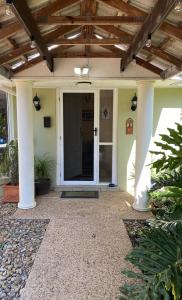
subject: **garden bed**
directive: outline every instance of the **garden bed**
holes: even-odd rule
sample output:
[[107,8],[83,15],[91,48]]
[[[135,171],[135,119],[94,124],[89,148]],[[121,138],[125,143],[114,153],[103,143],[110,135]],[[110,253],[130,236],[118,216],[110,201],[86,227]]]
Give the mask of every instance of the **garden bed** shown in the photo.
[[7,300],[16,300],[20,299],[20,290],[24,287],[30,271],[34,261],[35,255],[38,250],[44,236],[49,220],[33,220],[11,219],[4,219],[4,218],[0,220],[0,299]]
[[17,204],[13,203],[5,203],[7,204],[2,203],[2,199],[0,199],[0,219],[2,218],[6,218],[14,214],[17,209]]
[[139,240],[143,230],[149,228],[149,225],[146,220],[130,219],[124,219],[123,221],[127,231],[129,237],[133,247],[137,246],[139,242]]

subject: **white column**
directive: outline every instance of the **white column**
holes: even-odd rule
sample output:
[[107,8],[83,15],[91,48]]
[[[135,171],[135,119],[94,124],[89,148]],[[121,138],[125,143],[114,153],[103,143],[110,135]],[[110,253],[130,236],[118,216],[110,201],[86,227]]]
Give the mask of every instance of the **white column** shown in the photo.
[[136,150],[135,173],[135,201],[133,205],[133,208],[140,211],[144,211],[148,210],[148,203],[147,191],[151,184],[151,166],[148,165],[151,163],[151,156],[149,152],[151,144],[152,133],[153,123],[153,107],[154,89],[152,81],[139,81],[138,84],[138,90],[137,113],[137,118],[136,141]]
[[34,199],[34,161],[33,138],[33,124],[32,101],[32,83],[27,81],[16,81],[17,103],[17,119],[18,139],[18,143],[19,149],[18,153],[19,157],[19,188],[20,196],[19,200],[18,207],[22,209],[27,209],[35,207],[36,203]]

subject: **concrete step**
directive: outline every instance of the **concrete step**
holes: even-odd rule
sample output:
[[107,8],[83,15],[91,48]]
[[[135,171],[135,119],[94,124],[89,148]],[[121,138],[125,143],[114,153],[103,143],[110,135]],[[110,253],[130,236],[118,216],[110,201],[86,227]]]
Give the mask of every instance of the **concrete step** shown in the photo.
[[79,186],[71,185],[70,186],[66,185],[62,185],[60,186],[55,186],[54,190],[57,192],[66,191],[97,191],[95,190],[100,191],[110,191],[115,192],[119,191],[119,190],[118,186],[114,187],[110,187],[106,185],[86,185],[82,186],[84,185]]

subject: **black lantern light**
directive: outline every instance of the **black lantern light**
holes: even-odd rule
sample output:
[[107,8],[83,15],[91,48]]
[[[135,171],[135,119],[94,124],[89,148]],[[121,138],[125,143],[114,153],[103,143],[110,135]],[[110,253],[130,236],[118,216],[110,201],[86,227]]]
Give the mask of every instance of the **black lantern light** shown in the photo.
[[39,111],[41,109],[40,100],[37,95],[36,93],[36,95],[33,99],[34,106],[37,111]]
[[133,98],[131,100],[131,110],[134,111],[136,110],[137,106],[137,98],[136,93]]

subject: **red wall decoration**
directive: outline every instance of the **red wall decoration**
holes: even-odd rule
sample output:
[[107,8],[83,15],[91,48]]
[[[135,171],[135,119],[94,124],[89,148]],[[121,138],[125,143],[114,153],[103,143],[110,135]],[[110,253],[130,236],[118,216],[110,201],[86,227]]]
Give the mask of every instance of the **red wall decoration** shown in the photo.
[[133,133],[133,119],[132,118],[128,118],[126,121],[126,135],[132,135]]

